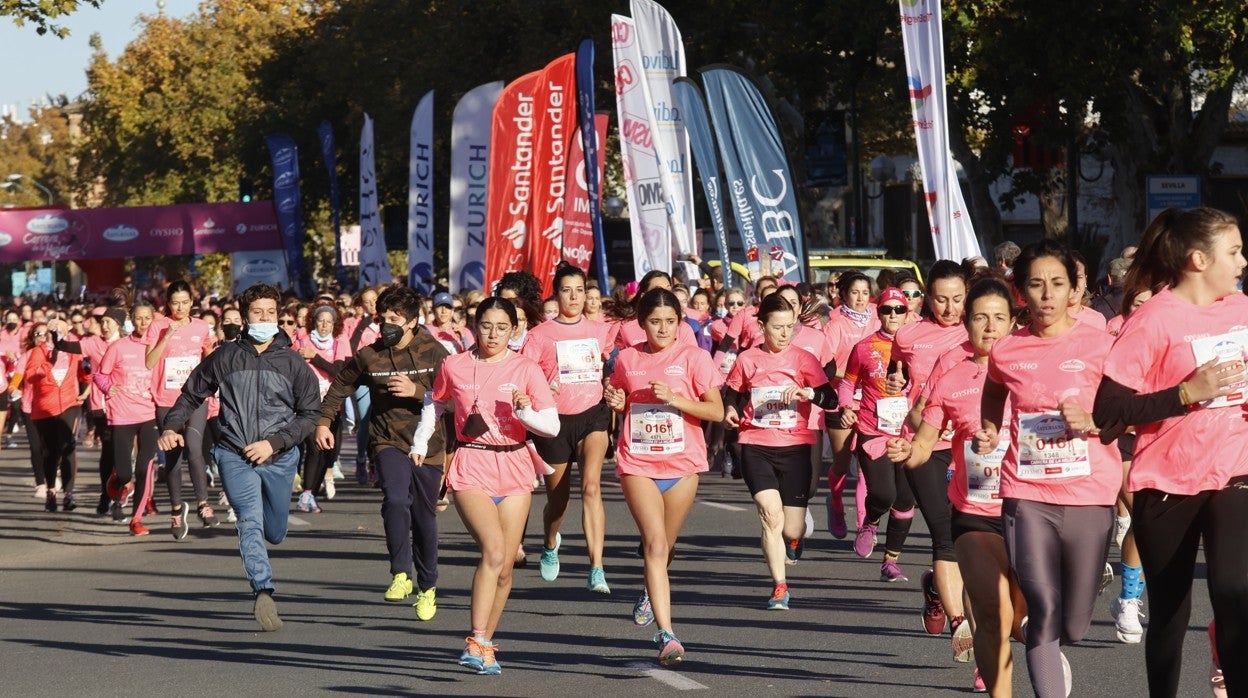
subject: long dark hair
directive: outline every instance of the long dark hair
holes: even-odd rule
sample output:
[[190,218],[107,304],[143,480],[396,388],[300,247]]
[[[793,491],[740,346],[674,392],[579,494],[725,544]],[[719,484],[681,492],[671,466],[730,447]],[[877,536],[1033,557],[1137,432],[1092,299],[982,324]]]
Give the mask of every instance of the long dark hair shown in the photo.
[[1076,260],[1067,247],[1053,240],[1045,239],[1026,246],[1015,262],[1013,281],[1015,287],[1025,299],[1027,285],[1030,274],[1030,268],[1036,259],[1047,257],[1054,257],[1062,263],[1068,274],[1068,280],[1071,285],[1072,293],[1076,284],[1077,272]]
[[637,318],[639,322],[643,322],[657,309],[661,307],[672,307],[676,312],[678,318],[683,318],[683,309],[677,296],[670,290],[662,288],[655,288],[640,295],[637,304]]
[[1189,209],[1168,208],[1159,214],[1145,230],[1124,282],[1124,289],[1148,289],[1157,294],[1166,286],[1176,286],[1182,278],[1190,252],[1194,250],[1211,253],[1219,232],[1226,227],[1238,227],[1237,219],[1227,212],[1208,207]]

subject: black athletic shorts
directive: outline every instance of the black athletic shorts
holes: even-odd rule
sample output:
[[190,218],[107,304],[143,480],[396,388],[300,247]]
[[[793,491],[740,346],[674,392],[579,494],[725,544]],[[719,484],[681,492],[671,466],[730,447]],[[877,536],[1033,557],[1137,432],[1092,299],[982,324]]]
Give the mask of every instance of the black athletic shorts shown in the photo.
[[602,402],[582,412],[572,415],[559,415],[560,423],[560,431],[555,437],[547,438],[532,434],[532,439],[539,455],[547,464],[565,464],[574,460],[577,453],[577,445],[590,434],[597,431],[607,432],[611,419],[610,409]]
[[741,444],[741,456],[743,477],[751,495],[767,490],[779,490],[783,506],[807,507],[811,475],[811,444],[803,444],[781,447]]
[[951,512],[951,521],[952,537],[955,542],[962,534],[977,532],[989,533],[1002,536],[1002,521],[1000,516],[992,517],[966,513],[952,507]]

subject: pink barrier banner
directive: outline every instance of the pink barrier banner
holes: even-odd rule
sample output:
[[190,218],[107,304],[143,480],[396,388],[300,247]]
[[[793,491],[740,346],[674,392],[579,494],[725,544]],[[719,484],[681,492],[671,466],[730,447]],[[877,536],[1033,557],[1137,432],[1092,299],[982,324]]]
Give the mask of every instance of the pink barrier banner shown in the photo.
[[161,206],[83,209],[0,209],[0,264],[44,260],[68,260],[196,254],[281,249],[282,243],[272,201],[257,201],[248,203],[185,204]]

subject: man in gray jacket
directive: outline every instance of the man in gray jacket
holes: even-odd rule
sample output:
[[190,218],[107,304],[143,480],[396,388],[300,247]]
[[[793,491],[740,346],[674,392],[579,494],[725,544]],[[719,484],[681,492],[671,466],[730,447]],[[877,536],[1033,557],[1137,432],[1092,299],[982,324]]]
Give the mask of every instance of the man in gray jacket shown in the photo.
[[255,618],[264,631],[275,631],[282,626],[273,599],[273,579],[265,541],[277,545],[286,537],[293,480],[299,464],[298,446],[311,434],[320,410],[318,381],[306,362],[292,350],[286,334],[277,330],[280,290],[268,284],[256,284],[245,290],[238,299],[247,326],[237,341],[222,344],[194,369],[183,388],[181,396],[165,417],[159,445],[164,451],[184,444],[181,432],[192,413],[204,400],[220,390],[219,437],[213,451],[224,489],[236,513],[240,551],[244,568],[253,590]]

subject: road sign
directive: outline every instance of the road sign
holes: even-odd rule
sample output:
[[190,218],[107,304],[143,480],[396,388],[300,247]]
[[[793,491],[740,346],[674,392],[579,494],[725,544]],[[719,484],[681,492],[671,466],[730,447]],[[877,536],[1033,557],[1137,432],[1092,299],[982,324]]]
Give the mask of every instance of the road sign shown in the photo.
[[1146,193],[1147,223],[1151,223],[1157,215],[1168,208],[1193,208],[1201,206],[1201,194],[1200,177],[1193,175],[1182,175],[1178,176],[1147,176]]

